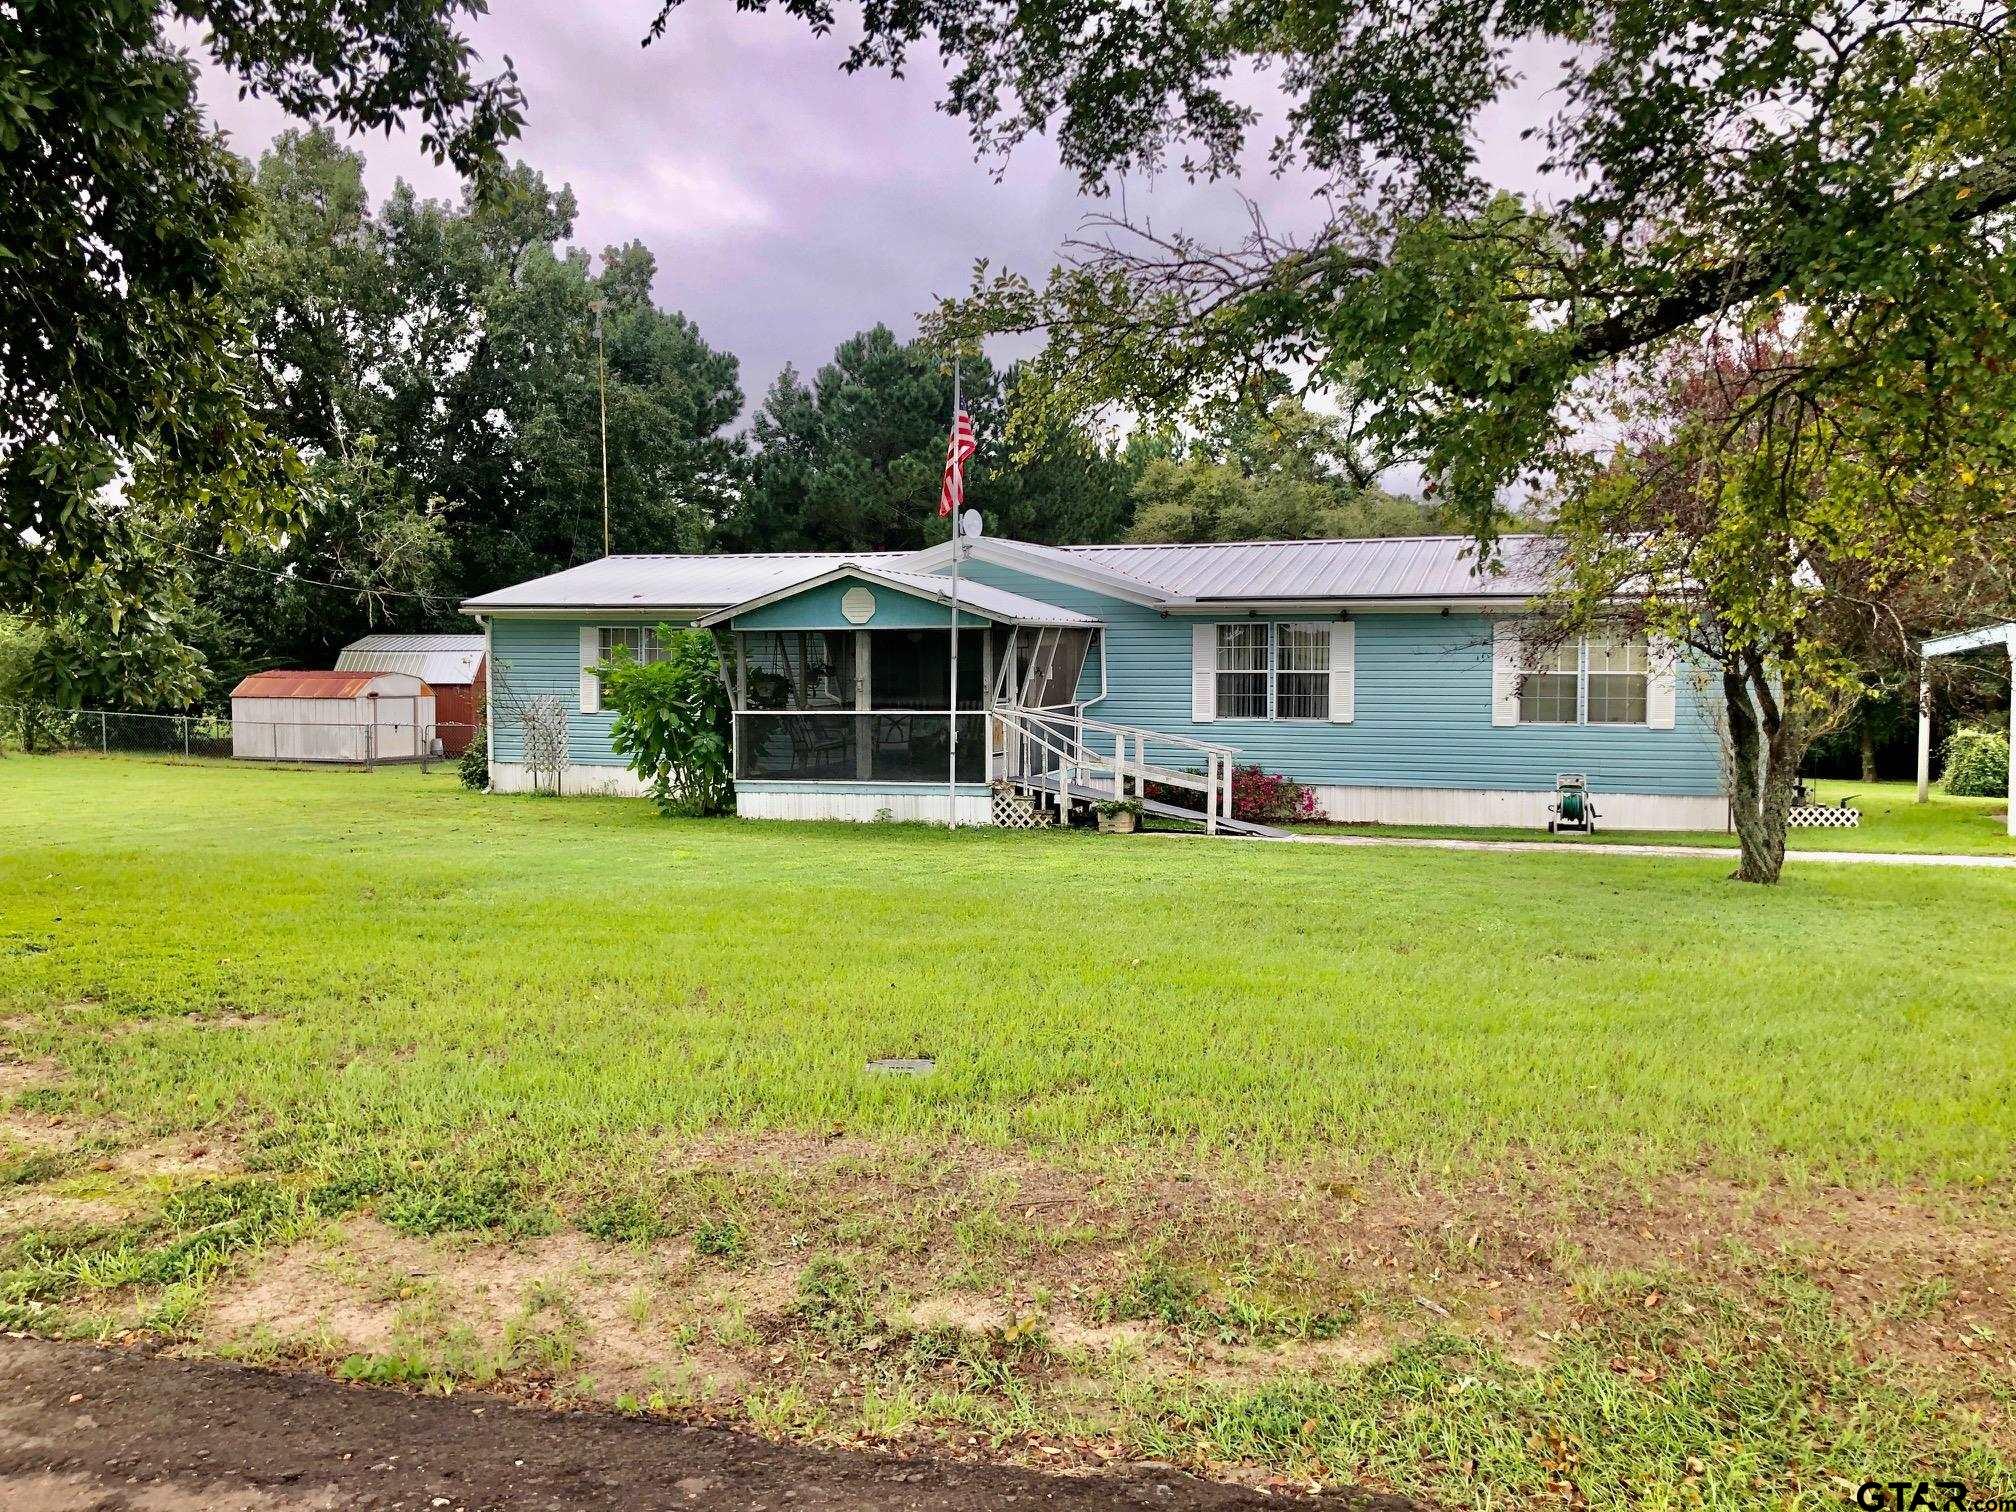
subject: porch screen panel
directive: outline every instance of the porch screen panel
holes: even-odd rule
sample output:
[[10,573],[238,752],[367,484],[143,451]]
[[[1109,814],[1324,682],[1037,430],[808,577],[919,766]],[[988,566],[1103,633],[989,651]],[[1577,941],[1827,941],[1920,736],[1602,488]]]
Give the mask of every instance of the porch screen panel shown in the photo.
[[[944,714],[859,715],[864,723],[864,737],[870,741],[869,768],[871,780],[886,782],[940,784],[948,778],[950,718]],[[959,718],[958,778],[963,782],[982,782],[985,777],[985,718],[977,714],[961,714]]]
[[1045,630],[1039,631],[1026,629],[1021,633],[1030,643],[1032,651],[1024,671],[1025,682],[1021,700],[1024,706],[1034,708],[1055,708],[1073,703],[1083,667],[1092,644],[1092,632],[1084,629]]
[[743,712],[735,716],[735,774],[737,778],[809,781],[844,781],[856,778],[855,757],[859,716],[850,714]]
[[854,657],[851,631],[781,631],[777,632],[746,632],[744,638],[747,678],[746,707],[754,709],[840,710],[854,707]]
[[[743,712],[736,716],[735,773],[737,779],[843,783],[944,783],[948,774],[949,719],[947,715],[918,713],[803,713],[799,712]],[[985,780],[985,717],[973,714],[960,716],[959,780],[976,783]]]
[[[945,712],[949,699],[949,631],[921,630],[870,631],[870,704],[875,710]],[[985,649],[981,632],[961,634],[959,707],[977,709],[984,706],[985,675]]]

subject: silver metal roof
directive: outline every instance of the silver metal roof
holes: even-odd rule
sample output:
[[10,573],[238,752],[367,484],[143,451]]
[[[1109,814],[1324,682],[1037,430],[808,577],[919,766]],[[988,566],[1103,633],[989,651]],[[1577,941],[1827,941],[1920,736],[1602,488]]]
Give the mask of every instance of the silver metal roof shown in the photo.
[[[1550,537],[1512,534],[1502,538],[1496,567],[1479,575],[1474,541],[1467,535],[1172,545],[1113,545],[1054,547],[984,537],[969,549],[984,560],[992,546],[1004,547],[1003,562],[1039,572],[1043,562],[1094,570],[1172,607],[1246,601],[1407,601],[1457,599],[1516,600],[1546,592],[1557,547]],[[477,614],[498,610],[715,610],[737,605],[850,564],[882,572],[942,573],[949,547],[910,553],[811,553],[613,556],[466,600],[462,607]]]
[[1088,563],[1151,586],[1174,597],[1202,602],[1237,600],[1403,600],[1457,598],[1525,598],[1546,590],[1556,547],[1550,538],[1528,534],[1501,537],[1502,570],[1477,574],[1476,543],[1468,535],[1176,545],[1112,545],[1045,548],[1066,559]]
[[484,637],[480,634],[442,634],[371,634],[354,641],[339,651],[335,670],[395,672],[415,676],[432,685],[450,686],[475,683],[484,657]]
[[476,613],[500,609],[717,609],[758,597],[788,583],[850,563],[872,566],[901,566],[910,553],[803,553],[613,556],[471,598],[461,607]]

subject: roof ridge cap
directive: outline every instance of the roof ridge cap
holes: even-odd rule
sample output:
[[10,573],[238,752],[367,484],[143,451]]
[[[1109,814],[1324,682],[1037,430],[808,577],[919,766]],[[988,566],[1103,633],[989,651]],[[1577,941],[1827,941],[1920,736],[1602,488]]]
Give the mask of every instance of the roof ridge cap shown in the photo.
[[[1475,544],[1476,537],[1458,532],[1437,532],[1424,534],[1301,538],[1263,538],[1233,541],[1082,543],[1048,549],[1072,552],[1125,550],[1136,551],[1247,548],[1252,547],[1459,541]],[[1551,539],[1550,533],[1542,531],[1501,532],[1495,539],[1500,542],[1512,540]]]

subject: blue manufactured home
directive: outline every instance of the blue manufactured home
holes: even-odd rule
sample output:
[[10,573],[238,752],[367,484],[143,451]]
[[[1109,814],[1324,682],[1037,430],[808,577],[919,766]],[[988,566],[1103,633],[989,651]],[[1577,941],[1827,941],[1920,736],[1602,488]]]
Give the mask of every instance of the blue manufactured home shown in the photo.
[[613,750],[593,668],[618,644],[648,658],[657,623],[689,624],[716,632],[733,697],[737,809],[748,817],[946,819],[954,794],[948,745],[957,717],[959,822],[1019,822],[1033,811],[1155,783],[1192,788],[1198,808],[1222,815],[1230,764],[1254,764],[1314,787],[1324,812],[1339,821],[1540,827],[1562,772],[1585,774],[1607,827],[1720,829],[1727,805],[1716,703],[1692,669],[1640,641],[1600,634],[1526,654],[1520,630],[1548,576],[1545,537],[1507,539],[1502,570],[1479,575],[1466,538],[1428,538],[1055,548],[995,538],[963,542],[958,599],[961,654],[956,703],[950,685],[951,543],[915,553],[615,556],[472,599],[462,607],[485,625],[491,674],[491,781],[501,791],[529,789],[525,711],[565,707],[567,747],[554,779],[565,792],[637,793],[640,785]]

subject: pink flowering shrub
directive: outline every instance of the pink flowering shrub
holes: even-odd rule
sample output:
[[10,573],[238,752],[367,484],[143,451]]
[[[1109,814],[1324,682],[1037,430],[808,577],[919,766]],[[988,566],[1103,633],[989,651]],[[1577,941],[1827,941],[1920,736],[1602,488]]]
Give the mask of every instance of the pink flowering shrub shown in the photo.
[[1305,822],[1322,818],[1314,790],[1284,776],[1267,773],[1257,765],[1233,767],[1231,790],[1231,813],[1234,818],[1260,823]]
[[[1274,823],[1319,821],[1324,817],[1316,802],[1314,790],[1283,776],[1267,773],[1257,765],[1233,767],[1230,817],[1258,823]],[[1203,811],[1204,795],[1195,790],[1150,783],[1146,791],[1149,798]]]

